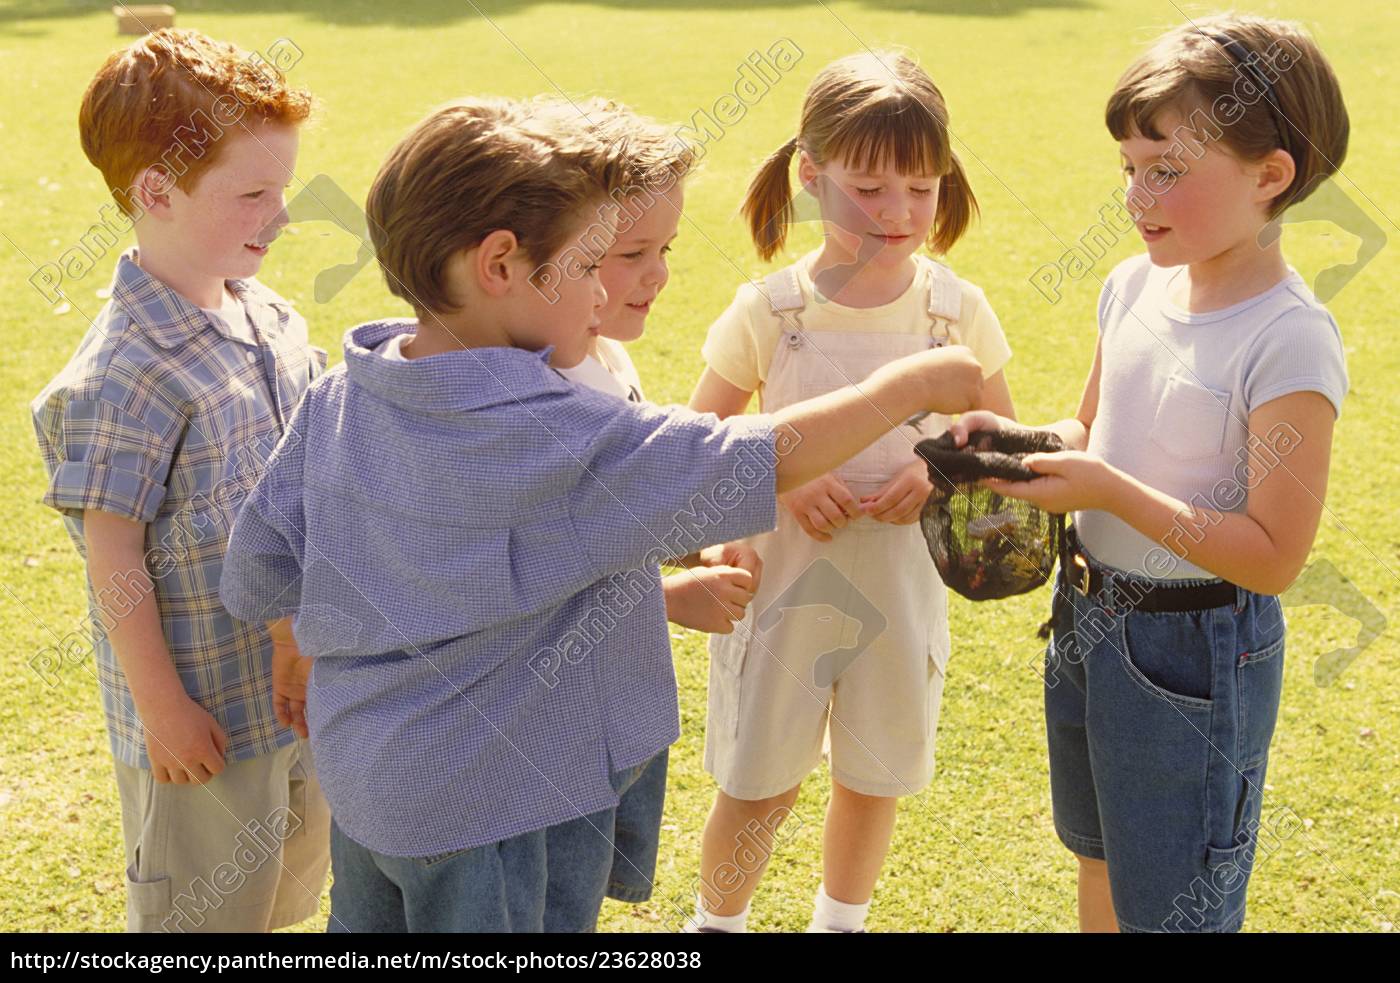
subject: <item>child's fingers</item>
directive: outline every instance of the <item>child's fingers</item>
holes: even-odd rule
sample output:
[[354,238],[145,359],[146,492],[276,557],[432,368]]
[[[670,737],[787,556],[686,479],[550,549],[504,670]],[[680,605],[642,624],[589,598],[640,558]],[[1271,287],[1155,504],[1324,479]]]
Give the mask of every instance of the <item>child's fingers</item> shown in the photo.
[[755,579],[748,571],[737,567],[724,568],[723,580],[733,587],[738,593],[750,598],[756,589]]
[[748,545],[734,544],[729,551],[729,565],[745,569],[751,574],[755,581],[759,578],[762,568],[762,561],[756,549]]
[[740,565],[751,573],[752,580],[752,589],[756,592],[762,581],[763,562],[756,550],[749,548],[750,558],[748,563]]
[[1023,459],[1023,463],[1032,470],[1045,475],[1057,475],[1063,472],[1068,461],[1072,459],[1070,455],[1062,453],[1036,453],[1028,455]]
[[922,494],[920,489],[911,489],[892,511],[891,522],[895,524],[910,524],[918,519],[928,495]]
[[[813,517],[813,513],[809,513],[799,517],[799,524],[804,531],[812,538],[820,542],[831,542],[832,536],[816,525]],[[820,514],[816,514],[816,518],[820,518]]]
[[828,494],[829,500],[846,515],[851,516],[859,515],[861,510],[857,499],[845,484],[838,479],[833,477],[830,482]]
[[879,519],[889,512],[889,510],[900,502],[908,491],[905,481],[901,478],[893,481],[878,493],[873,500],[864,506],[865,513]]
[[877,505],[875,517],[881,521],[895,521],[915,503],[921,504],[928,497],[922,483],[909,480],[901,480]]
[[305,701],[295,701],[290,705],[291,719],[290,725],[298,737],[305,739],[309,737],[309,729],[305,714],[306,706]]
[[823,531],[843,528],[846,524],[848,517],[846,513],[840,505],[833,499],[829,498],[815,503],[815,509],[821,521],[814,520],[814,526]]

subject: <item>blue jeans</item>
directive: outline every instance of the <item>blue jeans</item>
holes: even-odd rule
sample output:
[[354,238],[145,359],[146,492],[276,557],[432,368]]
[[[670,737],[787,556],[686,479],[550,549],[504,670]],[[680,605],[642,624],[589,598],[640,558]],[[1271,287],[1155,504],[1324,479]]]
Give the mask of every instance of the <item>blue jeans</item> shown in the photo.
[[1237,588],[1234,605],[1181,613],[1153,613],[1135,609],[1132,602],[1160,583],[1098,566],[1109,578],[1103,591],[1092,597],[1079,593],[1061,574],[1056,585],[1055,634],[1046,658],[1044,694],[1055,827],[1065,846],[1080,856],[1106,860],[1115,914],[1123,931],[1237,931],[1243,923],[1247,884],[1258,855],[1268,855],[1300,824],[1286,807],[1263,814],[1262,803],[1269,744],[1278,714],[1283,674],[1284,624],[1279,599]]
[[328,932],[585,932],[594,930],[605,892],[610,891],[616,852],[626,848],[630,860],[615,862],[631,870],[649,889],[656,857],[667,756],[666,750],[648,761],[613,775],[613,784],[621,796],[620,805],[498,842],[427,857],[393,857],[373,851],[348,838],[332,821],[331,842],[333,877]]
[[546,878],[546,830],[539,830],[483,846],[426,857],[393,857],[373,851],[348,838],[333,821],[330,833],[333,877],[328,932],[538,932],[542,928]]
[[[644,763],[614,776],[614,785],[620,796],[619,806],[548,829],[549,875],[544,920],[544,932],[579,933],[594,932],[604,896],[631,903],[646,901],[652,893],[668,767],[668,748]],[[596,848],[606,839],[607,851]]]

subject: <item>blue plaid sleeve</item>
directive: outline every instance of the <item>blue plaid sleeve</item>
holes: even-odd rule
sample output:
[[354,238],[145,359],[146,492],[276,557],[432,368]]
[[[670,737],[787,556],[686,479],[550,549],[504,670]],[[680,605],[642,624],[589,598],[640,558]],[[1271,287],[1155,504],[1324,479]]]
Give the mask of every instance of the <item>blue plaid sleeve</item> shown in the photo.
[[684,556],[706,546],[738,539],[772,529],[776,523],[776,471],[775,436],[766,417],[735,417],[721,423],[713,415],[631,404],[598,439],[584,474],[571,495],[571,511],[582,549],[607,576],[649,562]]
[[92,509],[111,512],[139,522],[152,523],[165,499],[171,463],[183,437],[189,419],[183,401],[167,390],[159,375],[139,353],[132,356],[111,358],[103,368],[102,378],[80,380],[64,388],[55,389],[34,414],[41,444],[52,460],[50,481],[42,502],[67,514]]
[[305,426],[309,398],[301,401],[256,487],[243,504],[233,526],[221,573],[219,596],[226,609],[237,619],[254,623],[274,620],[294,614],[300,605],[305,537],[305,519],[303,489],[305,454]]

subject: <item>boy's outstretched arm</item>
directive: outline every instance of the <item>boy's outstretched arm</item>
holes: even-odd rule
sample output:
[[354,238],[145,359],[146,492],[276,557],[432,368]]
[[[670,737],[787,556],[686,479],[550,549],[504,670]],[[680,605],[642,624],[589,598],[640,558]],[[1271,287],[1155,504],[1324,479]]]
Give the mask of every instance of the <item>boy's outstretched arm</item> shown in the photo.
[[918,411],[928,410],[945,414],[961,413],[979,404],[983,379],[981,365],[968,347],[950,346],[909,355],[879,368],[860,383],[783,408],[772,415],[772,425],[779,435],[779,446],[787,447],[777,463],[777,489],[780,493],[799,486],[835,468]]

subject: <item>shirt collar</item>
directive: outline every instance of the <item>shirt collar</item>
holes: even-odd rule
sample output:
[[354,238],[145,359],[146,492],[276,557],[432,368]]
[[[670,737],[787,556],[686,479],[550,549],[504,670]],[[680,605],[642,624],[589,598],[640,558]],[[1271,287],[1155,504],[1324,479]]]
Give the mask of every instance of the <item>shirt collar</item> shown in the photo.
[[345,365],[350,379],[390,403],[421,412],[442,413],[476,410],[505,403],[524,401],[548,393],[573,391],[563,376],[549,366],[552,346],[538,352],[502,346],[468,349],[404,361],[390,361],[373,350],[393,335],[416,332],[415,319],[391,319],[362,324],[347,331],[344,341]]
[[[138,249],[132,247],[120,256],[112,282],[111,297],[140,328],[162,349],[177,348],[200,330],[211,329],[226,339],[254,346],[259,341],[246,325],[229,326],[222,317],[215,318],[142,269],[137,262]],[[280,324],[279,307],[291,310],[285,300],[254,280],[229,279],[224,282],[253,318],[264,338]]]

